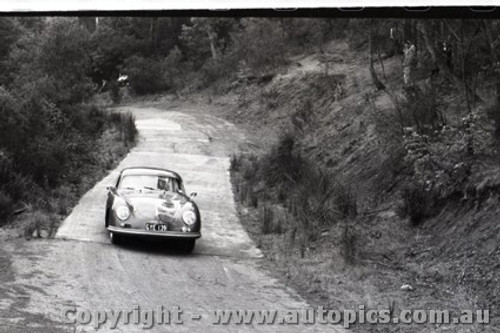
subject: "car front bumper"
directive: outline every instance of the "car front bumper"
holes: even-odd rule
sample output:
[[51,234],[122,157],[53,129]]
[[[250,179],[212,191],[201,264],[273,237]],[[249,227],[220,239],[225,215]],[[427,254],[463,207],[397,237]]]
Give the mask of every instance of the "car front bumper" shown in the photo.
[[161,232],[157,231],[152,231],[136,229],[115,227],[116,226],[108,226],[107,230],[113,233],[134,236],[153,237],[166,238],[189,239],[196,239],[201,237],[201,232],[192,232],[170,231]]

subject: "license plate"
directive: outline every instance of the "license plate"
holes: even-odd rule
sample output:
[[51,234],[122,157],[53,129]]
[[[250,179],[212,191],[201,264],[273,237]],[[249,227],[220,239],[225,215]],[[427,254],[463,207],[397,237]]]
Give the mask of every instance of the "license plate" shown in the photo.
[[147,224],[146,225],[146,230],[151,231],[168,231],[168,225],[166,224],[159,224],[153,223],[149,223]]

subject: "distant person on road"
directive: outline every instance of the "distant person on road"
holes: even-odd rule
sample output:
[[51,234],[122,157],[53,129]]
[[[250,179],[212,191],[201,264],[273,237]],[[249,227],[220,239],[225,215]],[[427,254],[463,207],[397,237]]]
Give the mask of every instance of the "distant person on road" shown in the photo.
[[415,45],[410,42],[409,40],[405,42],[404,51],[403,49],[404,55],[403,67],[404,85],[408,86],[412,84],[412,69],[415,65],[416,59],[416,49]]

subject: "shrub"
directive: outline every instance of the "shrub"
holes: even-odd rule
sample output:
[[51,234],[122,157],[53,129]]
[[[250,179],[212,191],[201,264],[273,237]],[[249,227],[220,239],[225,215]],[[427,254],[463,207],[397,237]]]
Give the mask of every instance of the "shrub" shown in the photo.
[[19,110],[18,104],[16,100],[10,92],[1,87],[0,88],[0,147],[5,148],[8,150],[14,150],[21,146],[19,138],[24,135],[25,125],[26,120],[22,113]]
[[90,68],[89,43],[89,33],[81,26],[76,19],[68,18],[53,19],[46,24],[41,34],[26,34],[16,42],[11,51],[7,62],[15,78],[14,82],[19,91],[25,95],[35,95],[39,98],[47,99],[58,105],[80,103],[92,96],[92,83],[87,74]]
[[73,106],[68,106],[64,108],[64,112],[67,116],[72,127],[80,132],[85,135],[88,135],[94,137],[100,136],[102,132],[106,126],[108,122],[108,112],[103,110],[98,107],[94,105],[77,105]]
[[35,210],[27,213],[25,217],[26,223],[24,231],[24,235],[27,239],[31,239],[34,236],[38,237],[42,237],[41,230],[47,230],[49,236],[51,236],[56,228],[57,220],[53,215],[48,213],[41,210]]
[[400,114],[400,122],[403,127],[414,126],[419,133],[432,133],[436,130],[441,128],[446,123],[443,115],[441,111],[441,106],[434,91],[430,88],[425,90],[420,89],[417,85],[412,85],[405,89],[406,100],[403,102],[402,111]]
[[263,103],[266,107],[267,108],[272,110],[278,107],[279,103],[280,92],[279,91],[276,87],[272,87],[268,89],[264,89],[261,94],[261,98],[263,102]]
[[240,171],[240,169],[242,165],[242,161],[243,157],[242,155],[232,154],[230,160],[230,171]]
[[291,186],[298,183],[306,172],[307,173],[310,168],[308,162],[301,156],[300,151],[295,149],[296,139],[295,135],[291,132],[285,132],[281,136],[277,145],[264,158],[262,165],[263,172],[262,173],[265,181],[268,186],[274,186],[278,187],[283,186]]
[[259,203],[259,199],[257,194],[251,186],[247,195],[249,202],[249,203],[252,207],[257,208]]
[[160,92],[166,90],[167,86],[164,80],[164,67],[161,61],[154,59],[146,58],[135,55],[126,59],[121,69],[121,71],[129,76],[130,86],[133,91],[138,95],[150,94]]
[[344,232],[342,236],[342,245],[341,252],[345,263],[349,265],[354,265],[356,262],[356,248],[357,238],[353,228],[346,223],[346,225],[344,228]]
[[62,215],[66,215],[72,207],[74,203],[76,195],[73,187],[66,185],[62,185],[54,190],[51,194],[52,199],[50,202],[50,210],[58,214]]
[[170,89],[179,90],[183,88],[187,82],[184,80],[185,76],[181,74],[186,71],[186,67],[182,62],[182,53],[176,45],[169,53],[167,57],[164,59],[163,64],[164,71],[163,74],[163,79],[167,88]]
[[39,192],[38,188],[29,177],[23,175],[18,172],[10,159],[7,158],[0,153],[0,184],[2,184],[0,187],[0,191],[2,191],[11,198],[14,203],[21,200],[27,199],[38,196]]
[[262,233],[265,234],[270,234],[272,231],[272,227],[274,219],[274,217],[272,209],[270,208],[267,205],[262,208],[261,212],[262,228]]
[[[24,172],[32,175],[34,180],[39,184],[43,186],[53,186],[58,182],[59,178],[64,172],[70,157],[71,152],[69,148],[69,143],[62,137],[56,140],[51,140],[44,138],[39,138],[31,145],[27,149],[24,153],[16,158],[17,164],[21,166]],[[37,164],[31,164],[30,161],[37,161]]]
[[262,223],[261,230],[263,234],[282,233],[284,232],[284,225],[283,218],[280,216],[279,211],[275,213],[275,206],[264,205],[260,210],[260,218]]
[[342,184],[337,183],[335,187],[334,194],[335,198],[334,202],[339,212],[345,217],[352,218],[357,215],[357,201],[356,197],[352,191],[346,186]]
[[112,79],[109,84],[109,90],[111,99],[114,105],[115,104],[119,104],[121,100],[121,93],[120,88],[116,80]]
[[[500,139],[500,101],[496,101],[498,102],[488,107],[486,111],[487,111],[488,118],[493,121],[494,125],[494,134],[497,139]],[[499,98],[500,100],[500,95]]]
[[126,142],[132,143],[136,140],[138,133],[135,123],[135,116],[130,112],[111,112],[109,116],[112,123],[122,134],[122,139]]
[[397,209],[397,213],[401,218],[408,217],[410,218],[410,223],[415,226],[421,223],[426,218],[434,216],[437,212],[435,204],[437,197],[433,191],[426,191],[424,187],[413,184],[404,186],[401,192],[401,201]]
[[199,71],[200,79],[202,85],[197,88],[204,88],[212,85],[213,92],[216,94],[220,93],[228,86],[230,81],[234,78],[235,74],[234,65],[231,58],[227,59],[221,60],[210,58],[203,65]]
[[243,51],[245,61],[255,75],[265,74],[276,71],[278,67],[285,65],[288,61],[286,57],[286,41],[284,38],[284,33],[282,23],[277,19],[272,18],[264,19],[246,18],[241,20],[244,30],[239,46]]
[[7,215],[11,213],[12,209],[13,201],[11,197],[6,193],[1,190],[0,191],[0,220],[3,221]]

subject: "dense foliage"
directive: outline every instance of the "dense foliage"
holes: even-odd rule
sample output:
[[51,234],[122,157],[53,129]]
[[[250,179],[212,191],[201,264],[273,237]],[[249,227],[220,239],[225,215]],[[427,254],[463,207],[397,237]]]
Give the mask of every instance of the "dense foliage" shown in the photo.
[[86,166],[97,163],[94,156],[98,141],[105,130],[113,127],[125,133],[125,128],[120,124],[128,120],[114,118],[109,114],[87,103],[94,92],[91,77],[91,59],[90,55],[91,35],[75,18],[42,19],[0,18],[0,26],[2,42],[0,48],[0,66],[3,70],[0,80],[0,217],[6,217],[20,201],[44,206],[43,196],[60,186],[67,184],[79,185]]
[[[43,188],[56,186],[64,179],[72,178],[71,174],[90,152],[93,143],[111,120],[91,107],[83,106],[93,94],[108,90],[114,103],[119,103],[124,88],[138,95],[166,92],[187,92],[212,87],[227,89],[237,81],[246,83],[271,77],[296,61],[294,57],[307,50],[323,53],[326,45],[345,41],[355,51],[368,52],[372,77],[377,88],[395,96],[378,78],[372,64],[401,53],[403,41],[410,40],[417,48],[416,80],[425,80],[432,73],[438,73],[449,83],[446,89],[463,96],[464,108],[457,112],[457,117],[462,117],[479,103],[485,103],[487,92],[491,95],[498,77],[500,23],[496,20],[454,20],[294,18],[119,17],[81,18],[21,17],[1,17],[0,25],[0,150],[6,158],[5,163]],[[446,122],[441,117],[440,92],[431,84],[430,89],[435,95],[429,103],[414,103],[410,91],[406,91],[408,103],[401,102],[397,106],[399,114],[398,122],[402,127],[413,126],[421,133],[439,130]],[[118,75],[128,75],[129,84],[126,88],[117,86]],[[498,107],[492,107],[489,114],[496,122],[498,133]],[[444,43],[452,50],[448,59],[443,52]],[[5,200],[5,192],[0,199]]]

